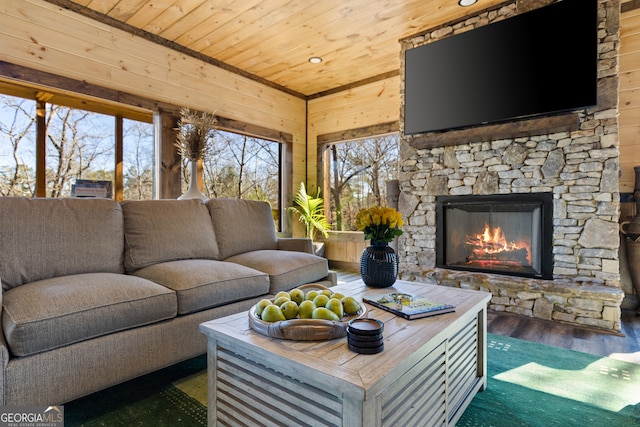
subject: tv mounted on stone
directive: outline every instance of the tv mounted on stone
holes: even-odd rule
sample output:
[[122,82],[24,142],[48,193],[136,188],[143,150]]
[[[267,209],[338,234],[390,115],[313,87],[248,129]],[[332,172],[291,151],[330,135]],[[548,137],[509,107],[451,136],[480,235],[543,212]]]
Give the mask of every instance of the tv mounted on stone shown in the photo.
[[458,34],[405,51],[405,100],[404,131],[406,135],[456,129],[578,110],[597,104],[597,0],[564,0],[559,2],[463,33]]

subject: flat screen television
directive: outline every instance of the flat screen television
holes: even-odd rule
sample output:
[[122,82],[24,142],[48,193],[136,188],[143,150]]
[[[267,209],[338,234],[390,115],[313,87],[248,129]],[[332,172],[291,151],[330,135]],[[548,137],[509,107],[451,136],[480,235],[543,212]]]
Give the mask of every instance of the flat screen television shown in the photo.
[[405,51],[405,100],[404,133],[408,135],[436,131],[450,130],[535,116],[571,111],[595,105],[597,101],[597,0],[565,0],[494,23]]

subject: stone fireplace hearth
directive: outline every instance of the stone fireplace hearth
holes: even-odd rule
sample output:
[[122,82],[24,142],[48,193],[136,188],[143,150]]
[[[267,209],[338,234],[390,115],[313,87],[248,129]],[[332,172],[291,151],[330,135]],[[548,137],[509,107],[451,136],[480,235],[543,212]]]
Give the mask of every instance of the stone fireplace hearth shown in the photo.
[[[618,134],[618,63],[620,5],[618,0],[599,0],[598,106],[564,115],[456,131],[401,137],[401,159],[399,208],[406,220],[399,248],[401,262],[400,277],[407,280],[434,281],[442,285],[485,290],[493,293],[490,309],[620,332],[620,307],[624,294],[620,288],[618,251],[620,244],[618,229],[619,209],[618,175],[619,165]],[[526,194],[551,193],[553,210],[550,248],[552,255],[551,280],[438,267],[437,226],[437,198],[442,196]],[[518,0],[464,21],[444,26],[403,41],[403,49],[409,49],[453,34],[515,15],[531,5],[530,1]]]

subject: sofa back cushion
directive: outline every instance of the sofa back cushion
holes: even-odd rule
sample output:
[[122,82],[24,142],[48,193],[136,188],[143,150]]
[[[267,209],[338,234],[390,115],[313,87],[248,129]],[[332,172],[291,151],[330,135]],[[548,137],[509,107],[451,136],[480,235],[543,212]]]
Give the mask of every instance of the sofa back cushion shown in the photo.
[[121,202],[124,218],[125,251],[124,256],[124,265],[127,272],[131,272],[157,263],[185,259],[219,259],[219,253],[213,228],[207,208],[201,200],[193,199],[185,200],[159,200],[127,201]]
[[277,249],[277,239],[274,222],[270,205],[265,202],[259,201],[220,198],[211,199],[207,202],[220,251],[220,258],[224,259],[231,256],[255,250],[272,249]]
[[7,197],[0,197],[0,264],[0,273],[3,289],[7,290],[23,284],[39,280],[68,275],[97,272],[114,273],[123,273],[123,221],[121,208],[117,202],[109,199],[58,199]]

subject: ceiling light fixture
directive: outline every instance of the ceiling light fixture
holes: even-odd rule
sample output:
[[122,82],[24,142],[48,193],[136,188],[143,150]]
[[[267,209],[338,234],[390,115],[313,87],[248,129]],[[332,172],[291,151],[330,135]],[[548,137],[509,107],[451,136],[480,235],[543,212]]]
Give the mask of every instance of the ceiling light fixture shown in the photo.
[[478,2],[476,1],[478,0],[459,0],[458,4],[462,7],[467,7],[472,5]]
[[308,61],[313,64],[318,64],[322,62],[324,60],[320,57],[314,56],[309,58]]

